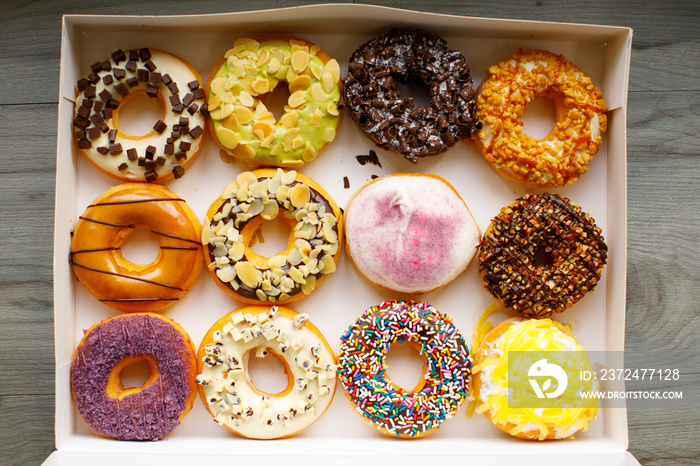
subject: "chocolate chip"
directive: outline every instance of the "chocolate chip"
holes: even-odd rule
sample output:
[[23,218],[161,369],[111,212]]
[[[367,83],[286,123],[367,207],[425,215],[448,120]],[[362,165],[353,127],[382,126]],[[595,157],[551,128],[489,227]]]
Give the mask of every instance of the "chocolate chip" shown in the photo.
[[160,166],[164,166],[166,160],[164,157],[160,156],[156,159],[156,165]]
[[171,77],[167,73],[162,75],[162,82],[167,86],[171,84],[173,82]]
[[145,155],[146,159],[152,160],[154,156],[156,151],[156,147],[151,145],[149,145],[145,150]]
[[185,116],[181,116],[179,119],[179,125],[184,126],[189,126],[189,118]]
[[99,147],[96,148],[96,149],[100,154],[105,155],[109,152],[109,149],[107,147],[101,146]]
[[78,148],[83,149],[87,149],[91,147],[92,147],[92,145],[90,141],[86,139],[79,139],[77,142],[77,144]]
[[101,69],[105,71],[111,71],[112,68],[111,63],[109,60],[107,60],[101,63]]
[[102,80],[104,85],[109,85],[113,83],[114,79],[114,77],[110,74],[106,74],[108,75],[103,76]]
[[100,130],[102,133],[106,133],[110,130],[109,126],[105,123],[104,122],[101,126],[100,124]]
[[172,108],[172,112],[176,114],[180,114],[184,111],[185,107],[181,104],[177,104]]
[[138,85],[138,81],[136,77],[130,77],[130,78],[126,80],[126,84],[130,87],[134,87]]
[[370,163],[379,166],[380,168],[382,167],[377,155],[375,151],[374,150],[370,150],[368,155],[357,155],[356,158],[358,162],[362,165],[364,165],[369,162]]
[[200,113],[204,116],[209,116],[208,105],[206,103],[201,106]]
[[174,178],[177,179],[181,178],[184,175],[185,171],[181,166],[177,165],[173,167],[172,172],[174,174]]
[[87,79],[91,84],[95,84],[99,82],[100,81],[100,77],[96,73],[92,73],[88,75]]
[[177,83],[173,82],[169,83],[171,84],[167,84],[167,86],[171,94],[175,95],[179,93],[179,89],[177,85]]
[[162,80],[162,74],[159,72],[152,72],[150,76],[150,81],[153,83],[160,83]]
[[87,119],[90,115],[90,109],[84,106],[80,106],[82,107],[79,107],[77,112],[78,116],[84,119]]
[[200,87],[200,85],[199,81],[195,80],[193,81],[192,81],[187,84],[189,89],[192,90],[194,90]]
[[145,93],[151,98],[156,98],[158,95],[158,87],[154,84],[151,82],[149,82],[146,87]]
[[204,90],[202,88],[198,88],[193,91],[193,96],[194,94],[195,99],[203,99],[205,96]]
[[131,148],[127,150],[127,158],[131,161],[137,160],[138,158],[138,154],[136,149],[135,148]]
[[143,167],[145,165],[146,159],[143,157],[139,157],[137,163],[137,165]]
[[182,141],[179,146],[179,149],[183,151],[189,151],[191,147],[191,143],[186,141]]
[[146,69],[150,72],[153,72],[156,68],[156,66],[150,59],[146,61],[144,65]]
[[181,135],[179,131],[171,131],[171,133],[170,137],[175,140],[179,138]]
[[109,135],[108,138],[110,143],[114,143],[116,141],[117,135],[118,133],[116,129],[112,129],[109,131]]
[[151,170],[152,171],[147,171],[144,175],[147,182],[153,182],[157,180],[158,176],[155,171]]
[[175,158],[179,161],[187,158],[187,154],[183,151],[180,151],[174,154]]
[[123,50],[119,49],[111,54],[113,61],[117,64],[121,62],[126,60],[126,56]]
[[112,118],[113,116],[113,110],[109,108],[106,108],[102,113],[105,120],[108,120]]
[[98,112],[99,112],[103,109],[104,105],[105,104],[101,101],[94,101],[93,110],[93,111]]
[[192,128],[189,132],[190,136],[194,139],[198,139],[204,132],[204,131],[199,125]]
[[194,95],[191,93],[187,93],[189,94],[186,94],[182,101],[183,105],[184,105],[187,107],[195,100]]
[[143,48],[139,50],[139,55],[142,61],[148,61],[151,57],[152,56],[150,50],[147,48]]
[[[85,130],[76,130],[75,133],[75,138],[78,139],[83,139],[87,137],[86,132]],[[99,132],[99,129],[98,130]]]
[[171,95],[169,98],[169,100],[172,106],[175,106],[180,105],[180,99],[178,95]]
[[87,135],[89,139],[94,140],[100,137],[101,133],[100,129],[97,127],[92,127],[87,130]]
[[100,71],[101,69],[102,64],[101,62],[97,62],[90,65],[90,68],[93,73],[96,73]]
[[92,99],[96,97],[96,89],[95,87],[90,85],[85,89],[84,94],[85,98],[90,99]]
[[109,151],[110,155],[116,155],[122,153],[123,150],[121,145],[122,144],[118,143],[109,146]]
[[157,132],[162,134],[167,128],[167,124],[163,121],[162,120],[158,120],[158,122],[153,127]]
[[144,69],[138,69],[137,74],[137,80],[140,82],[149,82],[149,80],[150,74],[148,70]]
[[112,95],[106,88],[99,93],[99,97],[105,102],[106,102],[112,98]]
[[103,122],[104,124],[104,120],[102,117],[99,113],[95,113],[90,117],[90,121],[97,127],[99,127]]
[[113,74],[116,79],[119,80],[123,79],[126,75],[126,71],[124,69],[118,68],[113,68]]
[[156,162],[153,160],[149,160],[147,159],[144,163],[144,169],[149,170],[154,170],[156,167]]
[[114,99],[110,99],[105,103],[105,107],[110,109],[115,110],[119,107],[119,103],[118,101]]
[[123,97],[127,96],[129,94],[129,90],[127,86],[123,83],[119,83],[114,86],[115,90]]
[[79,92],[82,92],[87,88],[88,84],[88,80],[85,78],[81,78],[77,83],[77,88]]
[[135,61],[128,61],[125,66],[126,70],[132,73],[136,71],[137,67],[137,62]]
[[128,164],[124,162],[117,167],[119,171],[122,171],[127,169],[128,168]]
[[130,61],[137,62],[139,59],[139,55],[138,50],[129,50],[129,59]]
[[[196,103],[193,103],[193,104],[189,106],[187,110],[190,115],[194,115],[197,112],[198,106]],[[204,115],[203,112],[202,114]]]
[[349,180],[347,176],[345,176],[343,177],[344,187],[345,189],[349,189],[350,188],[350,184]]
[[167,155],[173,155],[174,153],[174,145],[173,143],[169,143],[164,146],[164,153]]

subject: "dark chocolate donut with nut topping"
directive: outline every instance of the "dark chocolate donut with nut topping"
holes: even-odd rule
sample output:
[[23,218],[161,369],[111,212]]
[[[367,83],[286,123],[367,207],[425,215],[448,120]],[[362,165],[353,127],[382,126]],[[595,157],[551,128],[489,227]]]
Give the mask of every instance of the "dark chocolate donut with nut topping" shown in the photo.
[[601,277],[607,258],[607,248],[600,229],[591,217],[578,206],[556,194],[545,193],[525,196],[502,209],[489,226],[481,242],[479,256],[479,268],[485,288],[493,294],[504,307],[529,317],[544,318],[566,310],[594,288]]
[[[469,137],[475,130],[475,109],[473,84],[469,68],[461,52],[448,49],[445,40],[434,34],[425,32],[392,30],[365,43],[355,51],[349,61],[347,76],[344,81],[346,105],[351,116],[366,135],[381,147],[401,154],[413,163],[420,157],[436,155],[449,149],[461,138]],[[399,83],[407,84],[412,83],[429,88],[430,107],[416,106],[413,97],[402,96],[398,88]]]

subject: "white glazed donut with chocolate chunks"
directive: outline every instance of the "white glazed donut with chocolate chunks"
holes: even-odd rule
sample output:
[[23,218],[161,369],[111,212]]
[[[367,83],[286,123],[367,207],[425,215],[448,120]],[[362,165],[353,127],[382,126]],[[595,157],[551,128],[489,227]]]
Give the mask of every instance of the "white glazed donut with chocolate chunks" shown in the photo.
[[[182,176],[186,167],[193,161],[200,149],[206,121],[202,113],[205,109],[204,92],[201,79],[196,71],[189,63],[167,52],[143,48],[139,50],[115,51],[108,60],[91,64],[91,73],[78,81],[73,124],[74,134],[78,149],[102,172],[123,181],[159,182]],[[128,135],[122,132],[119,125],[119,109],[127,100],[138,94],[160,99],[164,107],[164,117],[158,120],[148,134],[141,136]]]
[[[199,372],[196,380],[202,400],[215,421],[243,437],[255,439],[274,439],[292,436],[315,422],[329,407],[335,392],[337,363],[334,352],[322,334],[308,319],[308,315],[295,313],[291,308],[272,306],[248,306],[233,311],[217,321],[206,334],[199,348],[198,357]],[[269,354],[284,363],[289,385],[281,392],[274,394],[263,392],[253,384],[248,373],[248,362],[251,355],[262,358]]]

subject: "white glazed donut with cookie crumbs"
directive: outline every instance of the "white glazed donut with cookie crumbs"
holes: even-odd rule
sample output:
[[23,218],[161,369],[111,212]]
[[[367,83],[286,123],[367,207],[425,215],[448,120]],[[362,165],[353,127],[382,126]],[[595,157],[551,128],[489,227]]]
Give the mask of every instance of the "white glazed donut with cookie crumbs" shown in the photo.
[[[217,423],[244,437],[254,439],[274,439],[292,436],[309,426],[319,419],[330,405],[335,393],[337,362],[334,352],[322,334],[308,319],[308,314],[300,314],[287,307],[267,306],[248,306],[236,310],[219,319],[206,334],[199,348],[198,357],[199,372],[196,378],[200,395],[207,409]],[[250,357],[264,358],[268,355],[278,358],[284,365],[289,384],[282,392],[274,394],[263,392],[254,385],[247,370]]]
[[[200,149],[206,125],[205,117],[201,114],[205,95],[201,79],[196,71],[190,64],[178,57],[167,52],[144,48],[136,50],[117,50],[106,60],[91,65],[91,73],[78,81],[73,124],[74,136],[78,148],[96,168],[106,174],[123,181],[152,182],[182,177],[187,166],[194,160]],[[144,94],[151,98],[161,99],[165,114],[154,125],[151,131],[144,135],[132,135],[122,132],[119,122],[120,108],[130,99],[139,94]]]

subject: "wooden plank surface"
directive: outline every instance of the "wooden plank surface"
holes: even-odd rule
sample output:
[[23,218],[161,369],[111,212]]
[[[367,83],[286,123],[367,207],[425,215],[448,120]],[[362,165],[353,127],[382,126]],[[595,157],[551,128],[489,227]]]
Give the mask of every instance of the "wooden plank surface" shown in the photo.
[[[700,226],[700,156],[700,3],[695,0],[643,1],[576,0],[498,1],[485,2],[400,0],[388,2],[367,2],[418,10],[461,15],[618,25],[634,28],[628,116],[628,260],[626,349],[628,365],[643,367],[644,362],[657,356],[676,355],[674,362],[686,377],[674,385],[689,397],[681,403],[654,404],[634,401],[628,404],[630,451],[645,465],[700,464],[698,388],[699,370],[700,247],[696,240]],[[307,2],[261,0],[255,3],[208,1],[168,3],[154,0],[110,2],[42,0],[21,4],[10,0],[0,0],[0,36],[0,180],[1,212],[0,280],[0,465],[40,464],[53,449],[54,382],[53,375],[52,245],[56,126],[61,15],[68,13],[99,14],[162,14],[209,13],[299,5]]]

